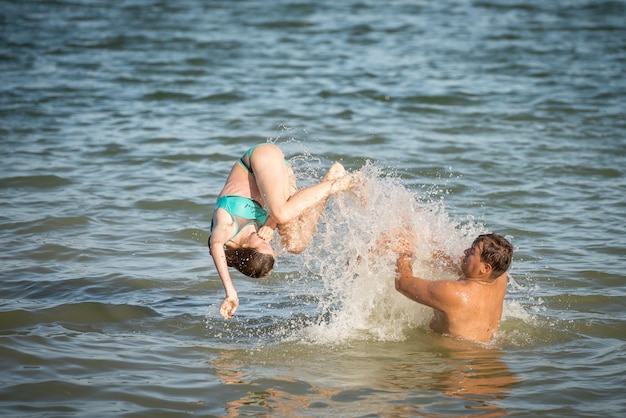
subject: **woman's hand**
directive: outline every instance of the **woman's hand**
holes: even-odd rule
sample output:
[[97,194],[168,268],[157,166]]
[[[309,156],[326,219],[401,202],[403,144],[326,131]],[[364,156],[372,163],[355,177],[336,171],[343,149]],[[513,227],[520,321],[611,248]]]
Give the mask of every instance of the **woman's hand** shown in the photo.
[[274,234],[274,230],[270,227],[266,226],[262,226],[257,233],[264,241],[269,242],[272,240]]
[[221,305],[220,309],[220,313],[224,319],[231,319],[236,311],[239,304],[238,298],[235,294],[235,296],[227,296]]

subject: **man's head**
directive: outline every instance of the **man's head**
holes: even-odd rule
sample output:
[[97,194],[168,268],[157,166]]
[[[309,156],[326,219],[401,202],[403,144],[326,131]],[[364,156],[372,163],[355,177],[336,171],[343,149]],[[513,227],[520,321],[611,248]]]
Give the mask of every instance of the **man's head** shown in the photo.
[[485,263],[490,265],[492,269],[490,274],[490,278],[496,278],[508,271],[512,262],[513,250],[513,246],[507,239],[500,235],[493,233],[479,235],[474,241],[472,245],[473,247],[482,243],[480,257],[481,262]]

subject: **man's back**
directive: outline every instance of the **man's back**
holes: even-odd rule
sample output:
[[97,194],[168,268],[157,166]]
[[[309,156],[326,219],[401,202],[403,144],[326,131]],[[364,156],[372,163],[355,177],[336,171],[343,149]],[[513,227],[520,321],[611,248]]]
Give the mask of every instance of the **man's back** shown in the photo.
[[448,295],[438,295],[438,298],[448,301],[442,310],[435,308],[435,314],[430,324],[432,330],[438,333],[483,342],[489,341],[494,336],[498,329],[502,311],[504,296],[506,292],[507,279],[505,274],[491,282],[483,282],[465,279],[461,279],[448,286],[440,286],[440,291],[448,292]]

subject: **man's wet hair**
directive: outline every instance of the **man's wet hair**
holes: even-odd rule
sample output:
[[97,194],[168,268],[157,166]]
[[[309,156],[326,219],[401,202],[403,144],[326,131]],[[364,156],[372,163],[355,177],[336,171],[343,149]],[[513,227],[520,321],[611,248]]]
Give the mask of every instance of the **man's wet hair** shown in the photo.
[[513,250],[513,246],[507,239],[500,235],[493,233],[479,235],[474,241],[473,245],[483,242],[483,247],[481,253],[481,261],[491,265],[492,269],[490,276],[490,278],[496,278],[508,271],[512,262]]

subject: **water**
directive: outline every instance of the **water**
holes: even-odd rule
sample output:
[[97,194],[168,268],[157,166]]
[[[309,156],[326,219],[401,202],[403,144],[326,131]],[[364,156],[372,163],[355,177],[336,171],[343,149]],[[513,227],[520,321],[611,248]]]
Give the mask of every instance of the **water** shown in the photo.
[[[0,408],[2,416],[372,416],[621,416],[625,411],[625,194],[626,4],[622,1],[351,1],[183,1],[133,0],[111,1],[0,1],[0,243]],[[234,276],[242,305],[233,321],[223,321],[217,312],[224,293],[205,245],[212,206],[232,163],[253,143],[277,142],[294,163],[302,184],[318,179],[335,159],[364,176],[366,189],[359,196],[341,195],[329,202],[313,245],[302,255],[281,254],[275,273],[263,281]],[[451,251],[460,252],[477,233],[490,229],[510,237],[516,250],[500,333],[492,345],[477,346],[432,335],[427,328],[430,312],[393,291],[393,257],[369,253],[380,234],[397,226],[400,214],[408,214],[421,239],[415,268],[422,274],[444,274],[426,262],[429,238]]]

